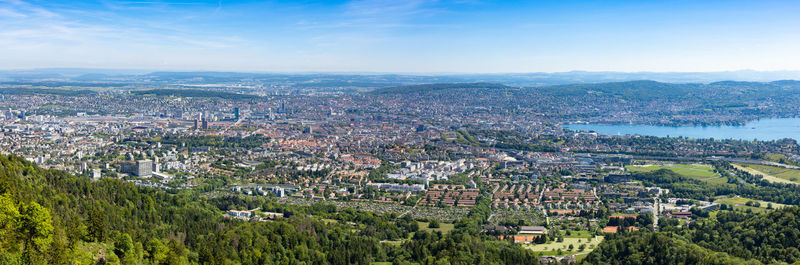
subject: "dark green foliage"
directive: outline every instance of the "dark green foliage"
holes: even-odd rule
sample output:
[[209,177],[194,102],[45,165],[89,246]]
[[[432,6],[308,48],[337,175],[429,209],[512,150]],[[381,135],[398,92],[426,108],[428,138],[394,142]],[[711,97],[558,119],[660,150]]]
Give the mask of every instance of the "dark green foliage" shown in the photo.
[[13,95],[48,95],[71,96],[87,96],[96,95],[97,92],[89,90],[81,90],[59,89],[37,88],[18,88],[20,87],[7,88],[9,87],[0,89],[0,94]]
[[798,244],[800,237],[800,207],[788,207],[763,214],[750,216],[740,213],[725,211],[718,213],[716,221],[703,222],[702,225],[696,225],[690,226],[691,230],[684,235],[700,246],[716,251],[727,252],[733,255],[748,259],[758,259],[765,263],[784,262],[791,263],[800,262],[800,251],[798,251]]
[[[114,263],[118,260],[123,264],[369,264],[375,261],[413,262],[417,264],[447,261],[451,264],[537,264],[532,252],[510,243],[479,235],[480,226],[488,216],[488,200],[482,200],[470,216],[460,222],[459,228],[448,234],[420,232],[417,222],[409,217],[399,218],[393,215],[381,215],[351,210],[338,211],[333,205],[291,206],[268,201],[235,200],[231,197],[209,201],[190,191],[173,194],[149,188],[137,188],[132,184],[113,179],[105,179],[93,182],[56,170],[43,170],[19,157],[1,155],[0,161],[0,232],[3,237],[0,247],[0,261],[4,264],[67,264],[71,257],[82,256],[92,259],[81,263]],[[227,208],[240,203],[246,206],[261,205],[261,210],[285,213],[286,219],[265,222],[236,220],[223,217],[223,213],[216,205]],[[414,238],[399,245],[381,243],[381,240],[403,240],[416,231]],[[97,247],[105,254],[85,253],[87,244]],[[340,222],[322,222],[319,218],[335,219]]]
[[499,84],[487,83],[441,83],[439,84],[428,84],[381,88],[372,91],[371,94],[383,95],[390,94],[409,94],[420,93],[439,92],[457,89],[479,89],[494,90],[511,89],[511,87]]
[[146,95],[165,96],[188,97],[211,98],[218,98],[235,100],[250,99],[259,99],[260,97],[255,95],[241,94],[236,93],[205,90],[181,89],[153,89],[151,90],[144,90],[134,91],[133,93],[137,95]]
[[680,84],[664,83],[646,80],[634,81],[591,84],[577,84],[550,86],[538,88],[540,92],[560,97],[571,97],[582,96],[591,92],[600,95],[620,98],[630,100],[650,100],[658,98],[683,97],[695,93],[703,85],[697,84]]
[[115,254],[121,258],[125,258],[127,256],[131,256],[134,245],[133,247],[133,242],[131,236],[126,233],[122,233],[115,237],[114,244],[114,250]]
[[676,227],[679,223],[676,219],[662,218],[659,225],[662,232],[658,233],[648,232],[629,233],[624,235],[612,235],[588,256],[585,262],[589,264],[735,264],[744,262],[730,256],[756,263],[795,263],[800,262],[800,253],[796,244],[800,241],[800,207],[788,207],[762,214],[751,214],[729,211],[719,211],[714,219],[707,219],[687,225],[689,227]]
[[788,184],[770,183],[747,173],[742,171],[738,171],[736,176],[729,175],[730,183],[718,184],[714,184],[701,181],[682,176],[668,169],[661,169],[650,172],[639,172],[632,174],[633,178],[642,182],[647,186],[657,186],[670,189],[674,196],[678,197],[702,200],[707,200],[716,196],[737,194],[744,197],[780,203],[792,205],[796,205],[800,204],[800,185]]
[[[527,137],[522,135],[517,132],[510,131],[490,130],[474,131],[471,133],[464,130],[458,130],[459,137],[457,142],[470,145],[479,146],[489,146],[502,149],[509,149],[533,152],[555,152],[559,150],[554,147],[535,142],[538,139],[533,139],[534,142],[530,142]],[[491,145],[475,140],[473,134],[492,138],[497,141]]]
[[732,257],[724,253],[718,253],[672,237],[668,234],[648,232],[638,232],[615,235],[611,235],[583,260],[583,264],[662,264],[666,265],[671,264],[743,264],[743,260]]
[[370,171],[368,175],[368,179],[369,179],[376,182],[381,182],[386,180],[385,178],[387,174],[388,174],[396,170],[401,167],[398,165],[392,164],[386,161],[383,161],[381,165],[381,166]]
[[269,142],[271,138],[255,135],[256,136],[240,137],[206,136],[173,136],[169,135],[164,137],[151,139],[146,142],[153,143],[160,142],[164,144],[171,144],[180,146],[184,144],[189,147],[206,147],[229,148],[235,148],[235,147],[252,149],[251,148],[261,147],[264,144]]

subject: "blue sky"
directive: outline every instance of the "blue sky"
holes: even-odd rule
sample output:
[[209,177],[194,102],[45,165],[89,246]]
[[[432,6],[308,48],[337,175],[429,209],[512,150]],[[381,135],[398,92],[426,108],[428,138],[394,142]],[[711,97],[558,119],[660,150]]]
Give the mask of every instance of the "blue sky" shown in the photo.
[[485,1],[480,0],[428,1],[409,0],[313,1],[201,1],[185,0],[163,1],[139,0],[68,1],[0,0],[0,69],[18,69],[64,67],[167,70],[201,70],[271,72],[303,72],[316,71],[339,72],[465,73],[592,71],[718,71],[748,69],[759,70],[800,70],[800,3],[789,1]]

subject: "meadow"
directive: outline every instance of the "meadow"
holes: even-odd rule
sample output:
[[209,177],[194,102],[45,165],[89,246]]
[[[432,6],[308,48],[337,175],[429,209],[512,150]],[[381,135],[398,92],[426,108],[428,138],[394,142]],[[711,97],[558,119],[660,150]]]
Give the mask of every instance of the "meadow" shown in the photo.
[[714,184],[723,184],[727,182],[727,179],[723,178],[720,174],[716,173],[711,165],[705,164],[661,164],[655,165],[632,165],[626,166],[626,170],[630,172],[649,172],[661,169],[668,169],[682,176]]
[[772,182],[783,183],[789,183],[800,184],[800,170],[794,169],[790,169],[781,167],[764,165],[754,164],[736,164],[735,166],[740,169],[748,172],[752,174],[761,175],[767,180]]

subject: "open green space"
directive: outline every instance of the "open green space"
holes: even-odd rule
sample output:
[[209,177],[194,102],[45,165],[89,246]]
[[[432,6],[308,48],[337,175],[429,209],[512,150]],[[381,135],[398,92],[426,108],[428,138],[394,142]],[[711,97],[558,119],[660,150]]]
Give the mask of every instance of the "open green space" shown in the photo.
[[723,184],[728,181],[718,173],[714,172],[714,168],[710,165],[704,164],[662,164],[660,165],[630,165],[626,166],[626,170],[632,172],[650,172],[662,169],[668,169],[682,176],[710,183],[719,184]]
[[440,227],[438,228],[428,228],[429,223],[427,222],[418,222],[419,227],[421,231],[425,231],[432,232],[439,231],[443,233],[444,234],[448,233],[454,229],[454,224],[450,223],[446,223],[440,222]]
[[[746,210],[749,209],[755,212],[762,212],[768,210],[769,204],[771,204],[773,209],[781,208],[788,206],[783,204],[767,202],[767,201],[751,199],[737,196],[738,197],[721,197],[714,201],[714,202],[719,204],[723,204],[734,207],[734,209]],[[756,206],[751,206],[745,205],[749,202],[756,202],[759,204]]]
[[800,170],[794,169],[785,168],[776,166],[772,166],[755,164],[738,164],[737,166],[741,169],[746,171],[752,174],[761,175],[767,180],[772,182],[785,183],[789,183],[800,184]]
[[[604,240],[604,236],[598,236],[589,238],[581,237],[579,234],[577,237],[569,236],[565,236],[562,242],[552,241],[542,244],[528,244],[523,246],[537,253],[537,255],[549,255],[560,256],[581,253],[587,253],[594,249],[599,244]],[[580,245],[585,245],[584,251],[579,251]],[[570,252],[569,247],[571,244],[573,248]],[[561,254],[559,254],[559,250],[561,250]]]

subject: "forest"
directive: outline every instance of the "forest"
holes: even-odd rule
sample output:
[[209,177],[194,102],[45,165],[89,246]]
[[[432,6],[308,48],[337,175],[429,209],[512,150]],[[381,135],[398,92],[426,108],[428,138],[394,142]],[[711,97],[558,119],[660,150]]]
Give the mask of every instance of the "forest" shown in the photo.
[[261,97],[254,95],[233,93],[231,92],[226,92],[205,90],[185,89],[153,89],[149,90],[140,90],[132,92],[137,95],[146,95],[165,96],[188,97],[217,98],[235,100],[245,100],[258,99]]
[[[172,194],[152,188],[140,188],[117,179],[90,180],[61,171],[42,169],[20,157],[0,155],[0,264],[370,264],[374,262],[391,262],[395,264],[537,264],[537,260],[532,252],[510,242],[495,239],[480,232],[491,212],[489,198],[480,197],[468,216],[455,223],[455,229],[448,233],[423,231],[416,220],[391,214],[382,214],[345,209],[322,203],[305,206],[281,204],[268,197],[250,197],[228,196],[207,198],[194,191],[183,191]],[[588,264],[720,264],[800,262],[800,254],[795,243],[800,241],[800,207],[788,207],[761,214],[720,210],[714,216],[683,226],[663,219],[659,231],[643,230],[612,235],[583,261]],[[283,214],[283,218],[272,221],[246,221],[224,217],[224,210],[253,209]],[[704,186],[663,171],[638,175],[644,181],[657,181],[667,185],[683,181],[692,186]],[[699,188],[684,188],[673,184],[673,190],[689,194]]]
[[800,252],[796,243],[800,241],[800,222],[797,217],[800,213],[800,207],[795,206],[780,209],[761,214],[745,213],[726,210],[719,211],[714,218],[710,218],[679,227],[679,222],[667,219],[661,223],[659,233],[647,230],[611,235],[583,261],[588,264],[757,264],[769,264],[782,263],[795,264],[800,261]]
[[379,95],[400,94],[417,94],[448,91],[453,90],[468,89],[491,90],[502,90],[513,89],[511,87],[500,84],[488,83],[437,83],[435,84],[426,84],[402,86],[382,88],[376,89],[368,93]]
[[11,95],[48,95],[71,96],[89,96],[96,95],[97,92],[90,90],[85,89],[77,90],[68,89],[50,88],[39,88],[17,87],[4,87],[0,90],[0,94]]
[[[421,231],[414,220],[351,210],[337,211],[335,207],[322,205],[308,206],[292,206],[276,204],[272,201],[257,201],[228,198],[207,199],[192,191],[171,194],[157,189],[143,188],[115,179],[90,180],[71,175],[63,171],[42,169],[20,157],[0,155],[0,252],[0,264],[368,264],[379,261],[401,264],[537,264],[533,253],[516,245],[480,234],[481,225],[486,222],[490,212],[488,200],[482,199],[468,216],[456,224],[456,229],[446,234]],[[223,210],[233,207],[255,207],[265,211],[282,212],[285,218],[274,221],[245,221],[223,217]],[[381,243],[386,240],[398,240],[399,244]],[[324,222],[322,218],[334,219],[338,222]]]

